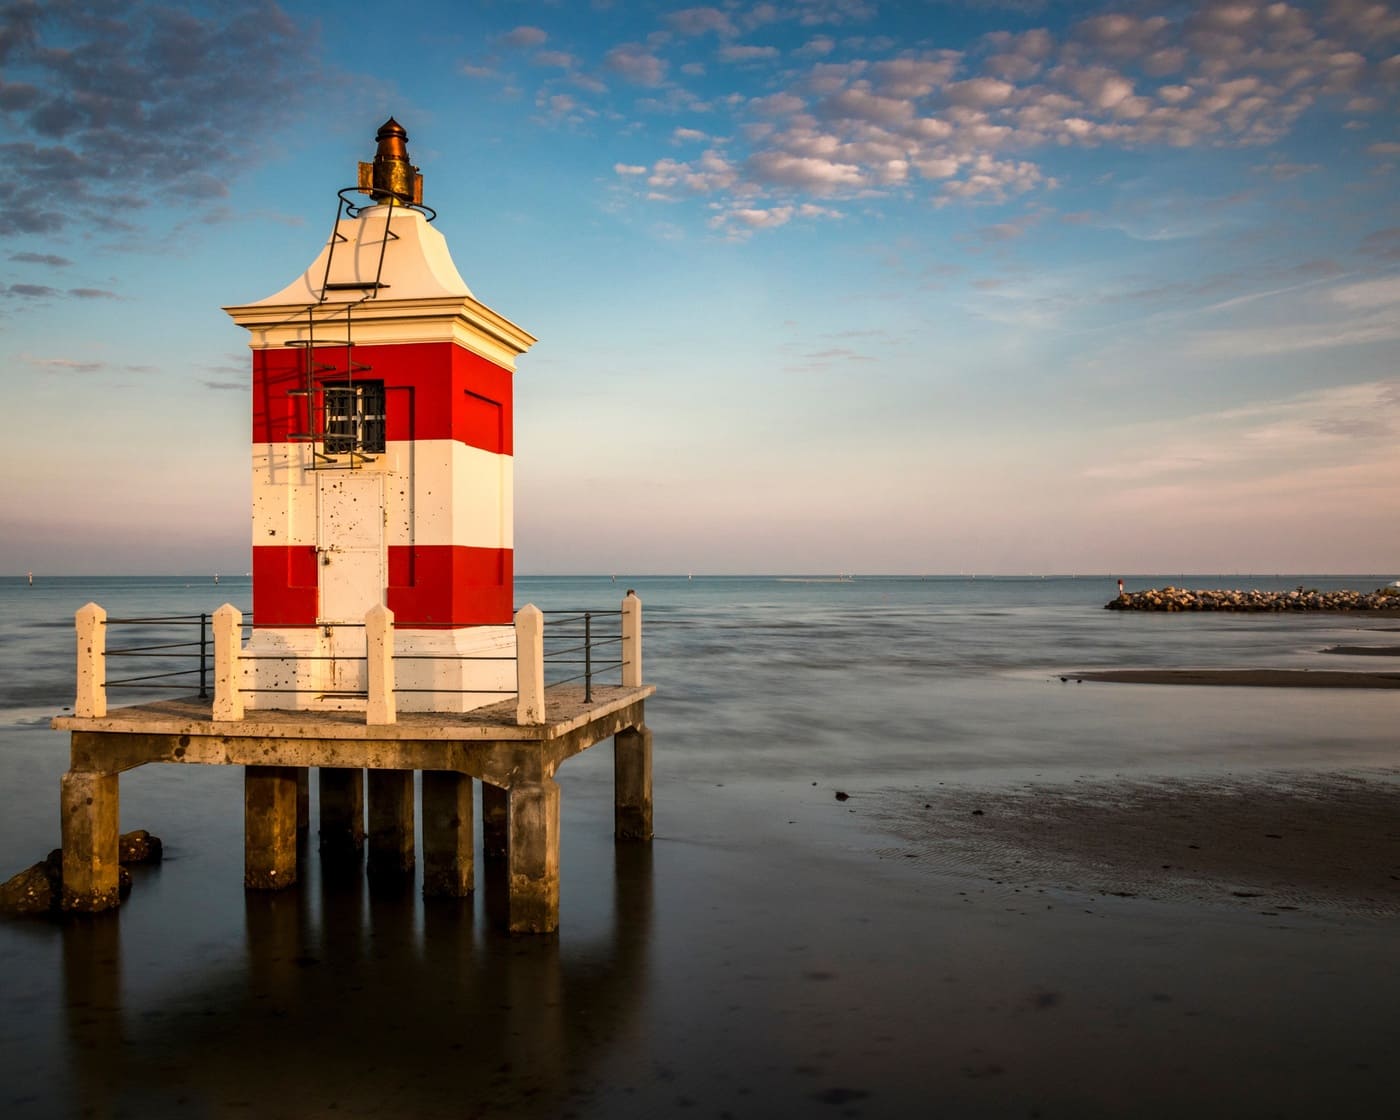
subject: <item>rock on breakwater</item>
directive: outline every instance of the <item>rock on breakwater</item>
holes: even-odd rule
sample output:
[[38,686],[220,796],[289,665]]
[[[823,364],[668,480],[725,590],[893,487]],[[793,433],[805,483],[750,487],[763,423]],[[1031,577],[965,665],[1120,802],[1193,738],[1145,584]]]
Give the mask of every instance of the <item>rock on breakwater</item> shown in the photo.
[[1345,590],[1323,592],[1301,588],[1289,591],[1231,590],[1195,590],[1168,586],[1163,588],[1121,593],[1105,605],[1105,609],[1172,612],[1193,611],[1277,612],[1284,611],[1393,611],[1400,614],[1400,587],[1385,587],[1372,592]]

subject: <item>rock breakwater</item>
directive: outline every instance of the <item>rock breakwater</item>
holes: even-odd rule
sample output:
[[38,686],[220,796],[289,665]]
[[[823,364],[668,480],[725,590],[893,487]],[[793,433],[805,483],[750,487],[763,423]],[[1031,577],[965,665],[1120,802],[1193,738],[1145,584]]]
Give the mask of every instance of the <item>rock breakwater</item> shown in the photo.
[[1393,611],[1400,615],[1400,587],[1385,587],[1372,592],[1345,590],[1323,592],[1302,588],[1288,591],[1234,590],[1198,590],[1168,586],[1163,588],[1121,593],[1105,605],[1105,609],[1172,612],[1201,611],[1262,612],[1305,611],[1355,612],[1360,611]]

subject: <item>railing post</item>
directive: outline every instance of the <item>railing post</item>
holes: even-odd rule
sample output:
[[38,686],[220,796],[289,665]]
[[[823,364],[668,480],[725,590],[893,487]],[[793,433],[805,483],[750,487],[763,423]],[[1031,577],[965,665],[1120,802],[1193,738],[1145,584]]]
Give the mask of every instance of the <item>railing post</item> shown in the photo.
[[517,652],[517,723],[523,725],[545,723],[545,711],[543,645],[543,616],[541,611],[531,603],[517,611],[515,618],[515,628]]
[[622,684],[626,687],[640,687],[642,683],[642,603],[630,588],[622,601],[621,612],[622,646]]
[[207,668],[208,627],[209,617],[207,613],[200,613],[200,643],[199,676],[200,686],[199,695],[201,699],[208,697],[207,684]]
[[591,613],[585,610],[584,614],[585,632],[584,636],[585,688],[585,703],[591,703],[591,678],[592,674],[591,663]]
[[368,681],[368,697],[365,723],[372,725],[396,723],[396,709],[394,663],[394,614],[386,605],[378,604],[371,608],[365,616]]
[[230,604],[226,603],[213,613],[214,669],[215,676],[212,715],[214,721],[240,721],[245,714],[241,688],[240,653],[242,626],[242,613]]
[[77,717],[98,718],[106,716],[105,661],[106,611],[95,603],[90,602],[75,613],[77,640],[77,689],[74,712]]

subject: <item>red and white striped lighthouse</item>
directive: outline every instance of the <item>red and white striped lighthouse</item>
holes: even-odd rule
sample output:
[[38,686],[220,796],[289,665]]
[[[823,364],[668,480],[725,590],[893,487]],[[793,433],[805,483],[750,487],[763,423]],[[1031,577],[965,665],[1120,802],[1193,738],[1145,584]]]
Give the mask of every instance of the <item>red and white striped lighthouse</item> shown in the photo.
[[[249,706],[285,708],[357,707],[365,692],[364,614],[382,603],[395,613],[398,705],[404,710],[465,711],[514,691],[512,383],[515,359],[535,342],[533,337],[474,298],[421,200],[421,178],[408,159],[405,130],[392,118],[380,128],[374,164],[361,164],[359,187],[343,189],[334,229],[324,248],[302,275],[273,296],[224,310],[250,334],[253,353],[252,518],[254,631],[243,656]],[[355,190],[371,197],[364,207],[351,203]]]

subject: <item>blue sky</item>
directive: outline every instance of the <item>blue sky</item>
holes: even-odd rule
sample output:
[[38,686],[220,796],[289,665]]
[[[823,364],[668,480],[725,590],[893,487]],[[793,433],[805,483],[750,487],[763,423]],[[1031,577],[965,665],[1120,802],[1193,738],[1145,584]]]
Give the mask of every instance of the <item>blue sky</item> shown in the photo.
[[0,346],[9,483],[0,494],[0,572],[234,572],[248,568],[249,361],[245,337],[219,309],[277,291],[313,259],[380,121],[399,118],[460,271],[478,297],[540,338],[516,373],[517,572],[1026,572],[1389,571],[1400,567],[1400,112],[1400,7],[1376,3],[1059,4],[787,0],[775,3],[421,3],[387,11],[318,3],[19,3],[0,15]]

